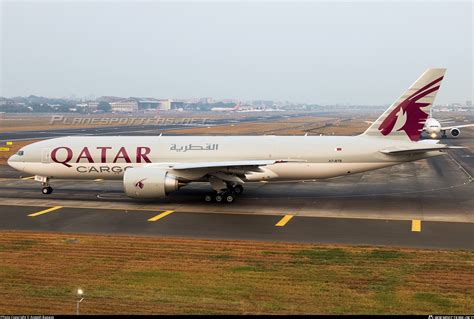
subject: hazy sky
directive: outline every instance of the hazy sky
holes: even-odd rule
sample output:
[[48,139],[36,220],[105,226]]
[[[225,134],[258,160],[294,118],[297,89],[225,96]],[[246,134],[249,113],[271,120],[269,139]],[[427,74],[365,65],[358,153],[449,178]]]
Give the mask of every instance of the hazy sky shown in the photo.
[[214,97],[221,98],[289,100],[293,102],[371,104],[387,104],[393,102],[427,67],[447,67],[448,71],[436,103],[463,102],[473,97],[473,1],[347,2],[324,1],[312,2],[170,2],[52,1],[1,1],[1,96],[33,95],[55,97],[96,95],[145,96],[164,98]]

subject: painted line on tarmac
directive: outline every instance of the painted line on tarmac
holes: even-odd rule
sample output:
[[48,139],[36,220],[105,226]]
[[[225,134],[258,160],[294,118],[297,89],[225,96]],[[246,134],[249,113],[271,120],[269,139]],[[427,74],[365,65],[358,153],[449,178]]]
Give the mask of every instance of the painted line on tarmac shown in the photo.
[[275,226],[280,227],[282,227],[286,225],[294,216],[292,215],[286,215],[276,224],[275,225]]
[[27,215],[30,217],[34,217],[51,212],[55,211],[59,209],[63,208],[63,206],[55,206],[48,209],[47,209],[34,213]]
[[175,211],[171,210],[167,210],[169,211],[165,211],[153,217],[148,219],[149,222],[155,222],[173,213]]
[[421,220],[412,220],[412,224],[411,229],[412,232],[421,232]]
[[[140,207],[104,207],[102,202],[102,206],[88,205],[73,205],[60,202],[67,202],[67,200],[58,200],[55,204],[60,205],[64,208],[76,209],[101,210],[140,212],[160,211],[160,209],[155,207],[148,207],[144,206]],[[331,214],[309,215],[300,215],[301,217],[316,218],[335,218],[352,219],[375,220],[412,221],[405,216],[362,216]],[[181,212],[189,213],[204,214],[242,215],[255,215],[255,212],[243,211],[220,211],[208,210],[204,211],[196,210],[191,210],[186,207],[180,207],[184,205],[177,205]],[[39,202],[30,203],[28,202],[24,202],[20,204],[16,203],[10,203],[7,198],[0,198],[0,206],[6,206],[22,208],[25,207],[47,207],[51,205],[46,205]],[[430,218],[429,216],[425,216],[423,220],[433,222],[442,222],[465,223],[473,224],[474,220],[466,219],[464,215],[462,218],[456,216],[454,220],[452,218],[448,219]],[[264,211],[256,215],[261,216],[277,216],[281,217],[281,215],[271,212]],[[162,208],[161,210],[166,210],[166,208]],[[5,199],[7,202],[3,202]]]
[[26,180],[33,179],[36,177],[34,176],[30,176],[28,177],[24,177],[20,179],[22,180]]
[[461,163],[457,160],[454,157],[451,153],[447,152],[448,156],[452,159],[451,160],[455,162],[459,168],[461,170],[466,174],[470,182],[474,179],[473,177]]

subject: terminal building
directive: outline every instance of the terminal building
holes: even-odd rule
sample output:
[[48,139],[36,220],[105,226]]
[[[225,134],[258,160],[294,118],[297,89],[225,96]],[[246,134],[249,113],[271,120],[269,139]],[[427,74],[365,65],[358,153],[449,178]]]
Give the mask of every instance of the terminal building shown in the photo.
[[122,100],[114,102],[109,103],[113,112],[134,112],[138,110],[138,102],[132,99],[128,99],[126,100]]
[[170,110],[172,101],[169,99],[157,99],[151,98],[141,99],[137,99],[135,98],[138,104],[138,109],[142,110],[151,109],[166,110]]
[[160,102],[160,103],[158,107],[159,110],[170,110],[171,108],[171,100],[169,99],[163,99],[158,101]]

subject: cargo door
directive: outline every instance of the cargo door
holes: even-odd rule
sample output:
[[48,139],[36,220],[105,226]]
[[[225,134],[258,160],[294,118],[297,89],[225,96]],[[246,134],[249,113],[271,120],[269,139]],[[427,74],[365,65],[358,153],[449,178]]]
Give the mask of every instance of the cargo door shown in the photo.
[[42,157],[41,162],[46,164],[47,163],[51,163],[51,149],[43,149],[42,152]]

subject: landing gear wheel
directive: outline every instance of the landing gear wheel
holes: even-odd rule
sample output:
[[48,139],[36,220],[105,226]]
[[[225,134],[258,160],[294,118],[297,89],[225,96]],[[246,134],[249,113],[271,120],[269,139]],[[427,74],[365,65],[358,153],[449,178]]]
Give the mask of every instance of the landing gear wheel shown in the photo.
[[47,194],[51,194],[53,191],[52,187],[48,186],[47,187],[43,187],[42,189],[42,193],[46,195]]
[[206,194],[204,198],[205,202],[211,202],[213,199],[213,195],[211,194]]
[[238,195],[242,193],[243,191],[243,186],[241,185],[237,185],[233,188],[233,192]]
[[231,194],[227,194],[225,197],[226,202],[228,203],[232,203],[234,200],[235,199],[233,195]]
[[215,201],[219,203],[222,202],[223,198],[224,197],[220,194],[217,194],[214,199],[215,199]]

